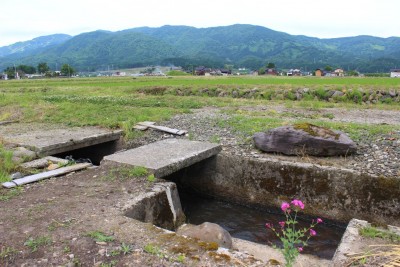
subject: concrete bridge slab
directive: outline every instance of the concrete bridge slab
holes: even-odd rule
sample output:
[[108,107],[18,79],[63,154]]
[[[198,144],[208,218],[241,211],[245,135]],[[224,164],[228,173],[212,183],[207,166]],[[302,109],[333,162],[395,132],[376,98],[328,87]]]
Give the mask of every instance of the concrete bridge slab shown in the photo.
[[38,155],[43,156],[52,155],[103,143],[119,140],[123,130],[111,130],[98,127],[67,127],[62,125],[46,124],[39,124],[29,123],[25,124],[19,123],[13,123],[6,125],[0,125],[0,136],[5,142],[24,147],[36,152]]
[[144,146],[107,156],[103,160],[101,164],[114,163],[125,165],[140,166],[147,168],[151,172],[158,178],[163,177],[172,173],[201,161],[217,154],[222,150],[220,145],[211,143],[171,138],[149,144]]

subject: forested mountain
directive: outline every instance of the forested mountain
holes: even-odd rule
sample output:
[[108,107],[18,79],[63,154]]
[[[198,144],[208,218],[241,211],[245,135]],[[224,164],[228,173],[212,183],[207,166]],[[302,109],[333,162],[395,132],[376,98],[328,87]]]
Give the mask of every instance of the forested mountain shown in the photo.
[[29,41],[22,42],[18,42],[14,44],[8,46],[0,47],[0,58],[12,55],[19,57],[26,55],[30,55],[42,52],[46,48],[62,43],[73,37],[69,35],[63,34],[52,34],[54,35],[43,36],[35,38]]
[[387,72],[390,68],[400,67],[400,37],[382,38],[366,36],[326,39],[291,35],[259,26],[238,24],[230,26],[203,28],[197,28],[186,26],[165,26],[157,28],[141,27],[117,32],[99,31],[84,33],[71,38],[67,38],[61,43],[37,50],[25,51],[0,58],[0,68],[4,68],[12,63],[19,64],[34,65],[40,62],[46,62],[51,66],[67,63],[80,70],[98,70],[112,65],[116,68],[134,67],[159,64],[164,65],[170,64],[184,66],[190,66],[203,65],[211,67],[221,67],[226,64],[257,69],[269,62],[273,62],[280,68],[300,68],[310,70],[328,65],[367,72]]

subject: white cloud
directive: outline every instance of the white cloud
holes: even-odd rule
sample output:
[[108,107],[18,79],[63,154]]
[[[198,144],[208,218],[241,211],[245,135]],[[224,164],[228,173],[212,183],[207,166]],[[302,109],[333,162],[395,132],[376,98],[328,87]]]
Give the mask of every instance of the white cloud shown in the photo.
[[384,37],[393,36],[400,36],[400,29],[397,14],[400,9],[400,1],[394,0],[368,1],[346,1],[342,0],[330,1],[293,0],[279,1],[256,0],[243,2],[237,2],[230,0],[197,1],[189,0],[160,1],[150,0],[146,1],[118,0],[114,1],[72,0],[65,2],[51,0],[20,0],[18,1],[7,1],[1,4],[0,21],[0,46],[31,39],[38,36],[56,33],[64,33],[74,35],[84,32],[100,29],[115,31],[134,27],[145,26],[157,27],[164,25],[186,25],[198,27],[223,26],[237,23],[261,25],[275,30],[282,31],[292,34],[298,34],[324,38],[361,35],[371,35]]

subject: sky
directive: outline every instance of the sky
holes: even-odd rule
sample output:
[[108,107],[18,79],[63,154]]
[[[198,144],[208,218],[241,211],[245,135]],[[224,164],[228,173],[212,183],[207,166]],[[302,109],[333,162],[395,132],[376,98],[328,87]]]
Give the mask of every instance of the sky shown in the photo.
[[16,42],[29,40],[36,37],[58,33],[63,33],[73,35],[100,29],[114,31],[144,26],[157,27],[165,25],[185,25],[201,28],[206,27],[225,26],[235,24],[249,24],[258,25],[295,35],[303,35],[322,38],[330,38],[363,35],[371,35],[381,37],[400,36],[400,22],[398,18],[400,10],[400,0],[337,0],[333,1],[293,0],[278,1],[266,0],[239,1],[229,0],[205,0],[201,1],[183,0],[156,1],[152,0],[116,0],[112,1],[96,0],[69,0],[65,1],[43,0],[19,0],[17,1],[2,1],[0,8],[0,46],[10,45]]

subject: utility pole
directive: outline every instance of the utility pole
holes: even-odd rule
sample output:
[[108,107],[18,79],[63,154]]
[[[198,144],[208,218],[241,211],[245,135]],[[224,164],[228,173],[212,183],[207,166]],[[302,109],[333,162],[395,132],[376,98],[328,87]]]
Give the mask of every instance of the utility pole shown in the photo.
[[18,76],[15,64],[14,62],[13,66],[14,64],[15,76],[15,77],[13,78],[18,79]]

